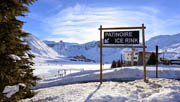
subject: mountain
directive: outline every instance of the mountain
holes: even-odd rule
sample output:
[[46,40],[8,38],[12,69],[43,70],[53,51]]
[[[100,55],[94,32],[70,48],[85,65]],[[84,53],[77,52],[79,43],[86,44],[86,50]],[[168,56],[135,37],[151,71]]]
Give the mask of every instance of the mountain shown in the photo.
[[[69,63],[69,61],[73,61],[92,62],[99,62],[100,60],[100,50],[98,46],[99,46],[99,41],[93,41],[86,43],[82,44],[74,43],[70,43],[61,41],[57,42],[51,41],[42,41],[34,35],[31,34],[26,38],[25,39],[27,43],[30,47],[31,49],[30,53],[36,56],[35,61],[39,61],[38,62],[51,59],[53,59],[49,61],[57,60],[55,61],[60,62],[65,62]],[[159,47],[159,51],[163,53],[161,57],[169,58],[174,59],[180,59],[180,34],[177,34],[173,35],[161,35],[153,37],[150,40],[146,41],[147,51],[153,51],[155,50],[155,46],[158,45]],[[127,50],[131,50],[132,49],[123,48],[125,49],[115,48],[103,48],[103,63],[111,63],[113,59],[114,60],[118,60],[121,59],[121,54],[124,58],[123,53],[123,52]]]
[[[94,62],[99,62],[100,60],[100,53],[99,49],[98,45],[99,47],[99,42],[97,41],[92,41],[84,44],[70,43],[65,42],[61,41],[57,42],[58,43],[51,41],[43,41],[50,47],[51,47],[60,54],[66,56],[71,57],[69,58],[79,57],[83,56],[84,57],[87,59],[91,59]],[[119,60],[121,58],[121,54],[123,51],[123,50],[119,48],[113,49],[115,48],[105,48],[107,49],[103,49],[103,63],[109,63],[113,61],[111,60]]]
[[158,45],[160,49],[164,49],[169,48],[175,44],[176,44],[180,43],[180,32],[179,34],[171,35],[161,35],[153,37],[149,40],[146,42],[147,47],[148,46],[147,50],[154,50],[156,45]]
[[163,54],[165,58],[176,59],[180,59],[180,33],[172,35],[161,35],[153,37],[149,40],[146,42],[147,50],[150,51],[155,51],[155,46],[157,45],[159,46],[159,50],[164,53],[165,54]]
[[31,49],[30,53],[36,56],[37,57],[42,57],[51,58],[55,58],[59,56],[59,54],[51,48],[46,45],[45,43],[35,36],[31,34],[29,36],[25,38],[25,40],[30,47]]
[[[67,56],[69,57],[82,56],[88,59],[95,60],[93,61],[99,62],[100,58],[99,53],[99,42],[97,41],[92,41],[84,44],[70,43],[61,41],[57,42],[51,41],[44,41],[47,45],[55,50],[55,51],[61,55]],[[159,49],[162,53],[164,50],[164,54],[163,55],[168,58],[172,58],[176,59],[180,57],[180,34],[177,34],[173,35],[161,35],[153,37],[150,40],[146,41],[147,51],[155,51],[155,46],[158,45],[159,47]],[[103,48],[103,62],[105,63],[109,63],[113,61],[111,60],[118,60],[122,57],[121,56],[125,50],[129,50],[131,49],[109,48]]]

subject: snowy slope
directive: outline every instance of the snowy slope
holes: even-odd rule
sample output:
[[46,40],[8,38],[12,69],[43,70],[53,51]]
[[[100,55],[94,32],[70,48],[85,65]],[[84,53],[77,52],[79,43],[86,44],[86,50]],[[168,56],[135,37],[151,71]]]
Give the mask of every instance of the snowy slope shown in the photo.
[[49,47],[43,42],[38,38],[35,36],[31,34],[26,38],[25,39],[25,40],[30,47],[31,49],[30,53],[36,56],[37,57],[41,57],[54,58],[59,56],[59,54],[51,48]]
[[146,42],[148,52],[149,51],[151,51],[155,50],[155,46],[158,45],[161,52],[164,52],[164,57],[166,58],[175,59],[179,59],[180,57],[180,32],[179,34],[171,35],[163,35],[157,36],[152,38]]
[[164,58],[175,59],[180,59],[180,43],[176,43],[178,44],[174,44],[169,47],[169,48],[162,49],[160,50],[164,51]]
[[175,44],[176,44],[180,43],[180,32],[179,34],[171,35],[161,35],[153,37],[149,40],[146,42],[146,45],[149,47],[146,49],[150,50],[154,50],[156,45],[158,45],[160,49],[170,48],[171,47]]
[[[50,47],[51,47],[60,54],[66,56],[72,57],[73,56],[80,56],[82,55],[89,59],[94,60],[97,62],[99,62],[100,56],[99,56],[100,51],[98,50],[100,50],[98,46],[99,46],[99,42],[98,41],[94,41],[83,44],[71,43],[69,43],[61,41],[57,43],[56,42],[48,41],[43,41]],[[112,62],[112,60],[119,60],[121,57],[121,53],[123,53],[123,50],[118,48],[114,49],[110,48],[105,48],[107,49],[103,49],[103,62],[106,63]]]

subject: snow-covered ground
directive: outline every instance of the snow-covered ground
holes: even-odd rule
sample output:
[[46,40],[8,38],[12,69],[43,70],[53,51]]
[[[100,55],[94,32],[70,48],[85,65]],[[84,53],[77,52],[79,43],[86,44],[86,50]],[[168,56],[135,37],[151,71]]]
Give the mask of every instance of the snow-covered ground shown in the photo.
[[[36,64],[36,65],[32,67],[36,70],[34,70],[34,74],[42,78],[49,79],[57,77],[59,77],[59,74],[63,73],[63,77],[65,75],[67,75],[79,72],[90,71],[95,70],[99,70],[99,66],[101,65],[97,64],[75,64],[77,63],[73,64],[50,64],[38,63],[40,64]],[[106,64],[105,66],[104,64],[104,69],[108,69],[110,68],[110,64]],[[64,74],[64,71],[66,71],[66,74]]]
[[[99,64],[58,64],[60,65],[52,64],[36,64],[34,73],[39,76],[43,78],[44,80],[39,81],[37,86],[32,88],[35,90],[36,94],[35,96],[29,99],[22,100],[22,102],[180,102],[180,81],[171,79],[180,79],[180,66],[176,65],[166,66],[168,65],[159,65],[159,79],[152,79],[156,77],[155,72],[155,66],[147,66],[147,73],[148,81],[146,84],[143,80],[143,66],[124,67],[122,68],[110,69],[110,64],[104,65],[103,68],[103,79],[104,81],[102,85],[99,84]],[[119,82],[125,80],[129,82]],[[62,72],[63,76],[59,76]],[[170,79],[162,79],[164,78],[172,78]],[[66,73],[64,74],[65,69]]]
[[[44,79],[44,80],[39,81],[38,84],[34,89],[36,89],[54,86],[69,84],[81,82],[99,81],[99,73],[100,73],[99,69],[99,65],[89,64],[79,65],[73,64],[75,65],[71,65],[53,66],[52,65],[46,66],[38,66],[35,71],[36,75],[38,75]],[[109,69],[110,65],[105,65],[103,69],[103,80],[127,80],[131,80],[142,79],[144,76],[143,66],[126,67],[113,69]],[[180,70],[179,66],[166,66],[162,65],[157,69],[159,69],[158,74],[159,74],[159,78],[169,78],[180,79]],[[154,66],[147,66],[147,77],[151,78],[155,78],[156,76],[156,71]],[[66,74],[64,74],[64,70],[66,70]],[[61,73],[65,76],[60,75]]]
[[[68,75],[74,73],[80,72],[84,71],[83,72],[91,74],[91,73],[96,71],[97,72],[99,71],[100,67],[100,65],[98,64],[92,64],[94,63],[88,64],[75,64],[77,63],[71,64],[51,64],[45,63],[47,64],[43,63],[36,63],[35,66],[32,67],[36,70],[34,70],[34,74],[42,78],[43,76],[46,79],[52,78],[56,76],[61,72],[64,72],[62,71],[66,70],[66,75]],[[160,71],[163,70],[172,71],[170,72],[175,71],[176,71],[176,72],[180,70],[180,66],[178,65],[169,65],[171,66],[165,65],[160,65],[159,67]],[[137,70],[135,71],[141,70],[141,71],[143,70],[143,66],[132,66],[134,67],[130,67],[116,68],[115,70],[118,71],[116,70],[121,70],[127,68],[133,70]],[[114,69],[112,70],[111,70],[110,66],[112,65],[110,64],[107,64],[103,65],[103,67],[104,71],[103,72],[107,70],[109,69],[110,70],[113,71]],[[154,72],[156,70],[154,66],[147,66],[147,70],[149,71],[153,71]],[[58,72],[59,70],[59,73]],[[127,72],[128,74],[128,71]],[[173,73],[174,75],[174,72]]]
[[105,82],[101,85],[97,82],[79,84],[75,84],[60,86],[46,88],[35,90],[36,94],[33,98],[29,99],[22,100],[21,102],[180,102],[180,81],[169,79],[164,79],[160,78],[162,79],[148,79],[148,82],[146,83],[142,80],[138,80],[125,83],[126,82]]

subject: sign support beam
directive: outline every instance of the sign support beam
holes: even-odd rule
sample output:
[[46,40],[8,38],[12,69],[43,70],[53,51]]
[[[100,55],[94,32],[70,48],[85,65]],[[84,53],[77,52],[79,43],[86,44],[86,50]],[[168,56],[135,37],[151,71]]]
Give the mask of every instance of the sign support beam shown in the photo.
[[100,25],[100,84],[102,84],[102,25]]
[[144,80],[146,83],[146,57],[145,44],[145,36],[144,32],[145,34],[144,29],[144,24],[142,24],[142,38],[143,42],[142,40],[143,44],[143,47],[144,45],[143,50],[143,58],[144,72]]
[[126,29],[146,29],[146,27],[114,27],[112,28],[99,28],[99,30],[113,30]]
[[[102,46],[102,48],[148,48],[145,46]],[[99,47],[100,47],[100,46],[99,45]]]

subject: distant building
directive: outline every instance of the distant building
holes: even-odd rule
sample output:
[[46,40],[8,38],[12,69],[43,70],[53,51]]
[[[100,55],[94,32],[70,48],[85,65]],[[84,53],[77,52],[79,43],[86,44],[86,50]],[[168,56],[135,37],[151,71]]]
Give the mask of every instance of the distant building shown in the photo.
[[[132,51],[126,51],[124,52],[125,56],[125,65],[143,65],[143,51],[139,51],[136,50]],[[149,59],[152,53],[153,52],[146,52],[146,64]],[[160,57],[158,59],[160,62]],[[159,54],[160,56],[160,53]]]

